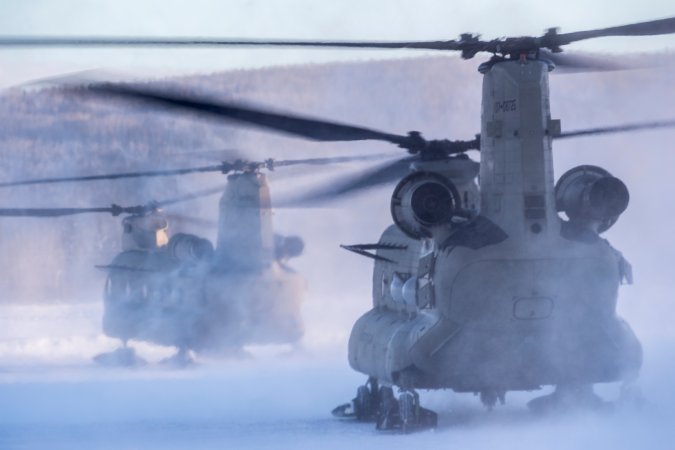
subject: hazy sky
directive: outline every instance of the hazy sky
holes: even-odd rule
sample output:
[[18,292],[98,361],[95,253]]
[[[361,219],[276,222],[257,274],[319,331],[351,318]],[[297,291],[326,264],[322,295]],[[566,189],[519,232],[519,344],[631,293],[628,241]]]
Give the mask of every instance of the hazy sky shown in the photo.
[[[0,5],[0,35],[95,35],[263,37],[291,38],[404,40],[415,39],[454,39],[461,32],[480,32],[486,37],[526,34],[539,34],[547,27],[558,26],[567,31],[610,26],[671,16],[675,16],[675,4],[670,0],[568,0],[564,2],[550,2],[538,0],[481,0],[459,1],[422,0],[152,0],[1,0]],[[406,52],[287,50],[175,50],[32,49],[28,50],[0,50],[0,86],[6,86],[33,78],[95,68],[103,68],[143,74],[188,73],[247,67],[333,60],[415,56],[420,52]],[[675,36],[633,39],[602,39],[569,47],[596,51],[675,49]]]

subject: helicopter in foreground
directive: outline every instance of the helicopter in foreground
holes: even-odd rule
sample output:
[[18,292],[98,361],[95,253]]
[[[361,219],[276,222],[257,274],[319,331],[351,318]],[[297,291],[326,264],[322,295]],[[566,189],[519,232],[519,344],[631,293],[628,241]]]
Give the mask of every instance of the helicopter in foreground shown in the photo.
[[[604,402],[592,392],[594,383],[636,380],[642,363],[642,348],[631,328],[615,313],[619,286],[632,281],[631,266],[621,253],[600,236],[615,223],[630,203],[626,184],[601,167],[582,165],[567,172],[555,182],[552,161],[552,140],[561,138],[675,126],[675,120],[568,132],[550,114],[548,74],[557,65],[574,64],[574,59],[559,58],[560,47],[580,40],[606,36],[637,36],[675,33],[675,18],[559,35],[553,28],[541,37],[519,37],[484,41],[470,34],[453,41],[389,43],[201,40],[195,44],[218,45],[262,45],[379,48],[412,48],[459,51],[468,59],[483,51],[494,55],[478,69],[483,75],[481,135],[469,141],[425,140],[418,131],[402,135],[194,97],[132,85],[96,83],[82,88],[96,95],[172,107],[320,141],[378,140],[394,143],[412,155],[379,168],[362,177],[311,194],[313,200],[320,201],[386,182],[399,181],[391,197],[392,224],[375,243],[345,247],[374,259],[373,307],[354,324],[349,342],[349,364],[369,378],[358,390],[354,400],[333,410],[335,415],[376,422],[378,429],[400,428],[405,431],[436,425],[437,415],[420,405],[417,389],[448,389],[479,394],[483,403],[490,409],[510,391],[539,389],[545,385],[557,386],[554,393],[531,401],[530,407],[543,411],[574,402],[600,408]],[[116,45],[115,39],[77,38],[51,41],[40,38],[8,41],[8,45]],[[179,40],[123,40],[119,45],[183,45]],[[481,150],[480,164],[465,155],[469,150]]]

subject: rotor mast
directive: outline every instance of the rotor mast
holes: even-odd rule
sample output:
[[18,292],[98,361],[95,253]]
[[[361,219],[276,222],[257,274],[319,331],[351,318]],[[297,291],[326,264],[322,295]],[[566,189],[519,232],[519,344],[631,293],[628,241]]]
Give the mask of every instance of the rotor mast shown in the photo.
[[228,270],[236,269],[253,270],[262,269],[266,264],[270,264],[274,258],[274,239],[271,216],[272,212],[269,188],[265,175],[256,170],[232,174],[228,176],[228,184],[224,191],[219,204],[219,224],[216,251],[217,267]]
[[482,103],[481,154],[480,178],[481,182],[481,213],[495,222],[512,237],[536,234],[558,233],[558,225],[554,194],[554,180],[551,141],[554,135],[559,134],[560,121],[551,119],[550,110],[548,80],[549,64],[545,61],[522,58],[487,64],[484,68]]

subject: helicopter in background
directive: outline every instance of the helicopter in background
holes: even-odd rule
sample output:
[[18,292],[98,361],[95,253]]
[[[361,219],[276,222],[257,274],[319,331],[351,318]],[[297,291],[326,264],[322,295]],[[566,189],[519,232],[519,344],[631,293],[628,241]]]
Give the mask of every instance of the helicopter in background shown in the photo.
[[[393,223],[375,244],[345,246],[350,250],[374,258],[373,307],[356,322],[349,339],[349,365],[369,377],[352,402],[334,409],[336,415],[376,422],[378,429],[400,428],[405,431],[436,425],[436,414],[422,407],[416,389],[445,389],[477,393],[488,408],[504,401],[507,391],[540,389],[544,384],[556,386],[555,393],[531,401],[531,408],[543,410],[574,403],[600,408],[604,402],[592,392],[594,383],[635,380],[642,364],[641,344],[628,325],[615,314],[619,286],[632,280],[630,263],[600,235],[612,226],[627,207],[630,198],[625,184],[601,167],[583,165],[570,170],[554,184],[552,146],[554,139],[675,126],[675,120],[565,132],[550,113],[548,73],[557,66],[574,65],[578,60],[556,56],[564,45],[586,39],[608,36],[637,36],[675,33],[675,18],[561,35],[553,28],[541,37],[518,37],[485,41],[467,33],[458,40],[426,42],[331,42],[138,39],[76,38],[53,41],[44,38],[9,41],[9,45],[169,45],[173,42],[212,45],[260,45],[375,48],[411,48],[460,51],[466,59],[485,51],[493,57],[479,67],[483,80],[481,130],[478,138],[466,141],[426,140],[417,132],[402,135],[184,95],[132,85],[95,83],[83,88],[96,95],[140,101],[239,122],[318,141],[380,140],[395,144],[412,154],[350,181],[311,194],[313,200],[321,201],[384,183],[399,181],[390,201]],[[470,149],[481,151],[480,164],[465,155]],[[603,69],[600,65],[589,64],[590,70]]]
[[[256,169],[248,168],[231,174],[219,202],[218,236],[215,246],[208,240],[189,234],[179,233],[168,237],[166,221],[156,209],[145,215],[126,217],[123,221],[123,251],[106,268],[108,272],[104,296],[103,331],[109,336],[119,338],[124,342],[133,339],[179,348],[175,360],[180,366],[189,361],[189,352],[238,353],[249,344],[297,344],[304,334],[301,307],[306,287],[306,281],[287,265],[287,261],[302,254],[304,243],[299,237],[278,235],[273,232],[270,194],[265,175]],[[99,355],[98,361],[107,361],[106,355]],[[115,361],[119,355],[113,354]]]
[[[300,237],[273,233],[270,189],[262,169],[272,170],[276,168],[302,164],[318,165],[344,162],[362,158],[338,157],[295,160],[254,162],[238,160],[204,167],[4,182],[1,187],[68,182],[86,182],[96,180],[177,175],[218,171],[229,176],[226,186],[147,205],[130,207],[113,206],[102,208],[56,208],[0,209],[0,217],[54,217],[86,213],[128,214],[122,221],[122,250],[109,264],[96,266],[108,272],[104,293],[103,333],[122,341],[122,347],[112,352],[97,355],[94,360],[105,365],[131,366],[144,363],[127,344],[131,339],[178,348],[178,353],[166,361],[183,367],[192,361],[190,353],[241,354],[244,346],[254,344],[298,344],[304,333],[301,308],[306,289],[306,280],[288,265],[288,261],[303,254],[304,242]],[[169,223],[163,207],[213,194],[222,192],[219,203],[218,235],[215,245],[206,239],[187,233],[168,234]]]

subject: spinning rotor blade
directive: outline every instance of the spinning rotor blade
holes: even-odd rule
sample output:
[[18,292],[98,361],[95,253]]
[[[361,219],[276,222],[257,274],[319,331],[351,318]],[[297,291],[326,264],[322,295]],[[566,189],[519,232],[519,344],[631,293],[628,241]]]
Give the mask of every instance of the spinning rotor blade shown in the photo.
[[377,154],[375,155],[365,155],[289,160],[276,161],[271,159],[261,162],[252,162],[239,160],[231,163],[226,162],[216,165],[198,167],[148,171],[69,177],[58,177],[6,182],[0,182],[0,188],[5,187],[72,182],[106,180],[146,177],[157,177],[183,175],[195,173],[218,172],[225,174],[232,171],[251,170],[265,167],[270,170],[280,167],[299,165],[323,165],[355,161],[361,161],[379,159],[390,157],[390,154]]
[[366,161],[387,158],[393,156],[392,154],[386,154],[382,153],[380,154],[337,157],[314,158],[291,160],[272,160],[273,168],[300,165],[326,165],[340,163],[359,161]]
[[180,223],[187,223],[199,227],[211,229],[218,226],[218,221],[216,220],[190,216],[186,214],[168,213],[164,212],[163,216],[173,224]]
[[108,213],[115,217],[124,214],[140,215],[146,214],[161,207],[195,199],[215,194],[223,191],[225,185],[199,191],[171,199],[149,203],[145,205],[141,205],[125,207],[114,204],[109,207],[77,208],[0,208],[0,217],[59,217],[89,213]]
[[140,206],[130,207],[122,207],[114,204],[110,207],[94,208],[0,208],[0,216],[5,217],[59,217],[66,216],[89,213],[109,213],[115,216],[123,213],[136,214],[141,213],[144,207]]
[[104,37],[12,36],[0,37],[0,47],[180,47],[258,46],[271,47],[363,48],[376,49],[412,49],[461,51],[464,58],[470,58],[480,51],[504,55],[512,55],[541,48],[548,48],[556,52],[560,50],[560,46],[587,39],[614,36],[645,36],[675,33],[675,18],[662,19],[613,27],[560,34],[555,29],[551,29],[541,37],[522,37],[504,38],[482,41],[477,35],[463,34],[459,40],[435,41],[404,41],[394,42],[372,41],[338,41],[239,39],[206,38],[194,37],[177,38],[169,37]]
[[262,128],[318,141],[329,142],[375,140],[389,142],[407,150],[412,154],[418,153],[436,156],[463,152],[472,149],[477,149],[477,140],[464,141],[436,140],[425,140],[419,132],[413,131],[405,135],[398,135],[347,124],[300,116],[288,113],[277,113],[262,109],[230,103],[154,89],[128,85],[99,83],[70,89],[78,91],[84,89],[98,95],[110,96],[128,100],[135,100],[156,105],[171,107],[212,116],[221,119],[253,125]]
[[418,158],[412,157],[406,157],[376,168],[366,172],[344,180],[334,185],[291,200],[288,202],[282,202],[282,205],[306,205],[321,201],[334,199],[384,184],[400,180],[410,172],[410,164]]
[[192,150],[186,151],[164,152],[164,154],[172,158],[176,157],[186,159],[201,159],[213,161],[225,161],[244,160],[247,158],[240,151],[232,149],[221,149],[219,150]]
[[552,36],[550,44],[557,46],[564,45],[583,40],[594,38],[616,36],[642,36],[661,35],[675,33],[675,17],[651,21],[629,24],[620,26],[561,34],[557,34],[545,35],[542,39],[546,44],[545,46],[550,48],[549,43],[548,36]]
[[641,123],[620,125],[618,126],[602,127],[564,132],[560,135],[555,137],[557,139],[569,138],[594,135],[617,133],[623,132],[645,130],[663,128],[670,128],[675,127],[675,120],[669,120],[665,121],[660,121]]
[[207,172],[220,171],[225,167],[221,164],[208,166],[189,168],[162,170],[107,174],[85,176],[63,177],[58,177],[16,181],[6,182],[0,182],[0,187],[6,187],[27,185],[48,184],[68,182],[91,181],[131,178],[148,177],[155,177],[179,175],[201,172]]
[[401,49],[460,50],[457,41],[406,41],[398,42],[354,41],[321,41],[287,40],[237,39],[228,39],[197,37],[176,38],[172,37],[108,37],[86,36],[69,37],[49,36],[5,36],[0,38],[0,47],[215,47],[238,46],[295,47],[367,48],[378,49]]
[[217,102],[209,99],[190,96],[147,88],[135,87],[130,85],[98,84],[93,84],[86,87],[88,91],[98,94],[166,106],[209,115],[222,119],[243,123],[277,131],[318,141],[345,141],[378,140],[399,144],[403,144],[409,141],[408,137],[378,131],[360,127],[282,113],[275,113],[256,108],[244,106],[226,102]]
[[615,57],[593,54],[582,54],[554,53],[542,48],[540,51],[540,56],[553,62],[556,67],[556,72],[560,69],[565,72],[585,72],[608,71],[629,70],[649,67],[650,65],[643,62],[636,62],[628,63],[625,58],[620,60]]
[[218,186],[190,193],[177,197],[170,199],[154,202],[150,204],[158,207],[162,207],[196,199],[212,195],[223,192],[223,191],[227,185]]

